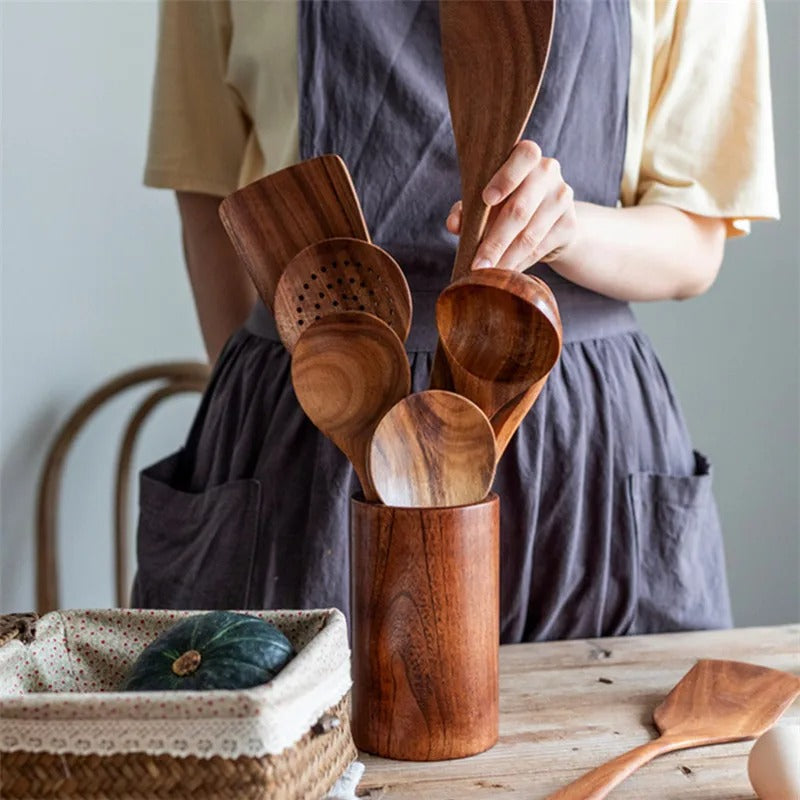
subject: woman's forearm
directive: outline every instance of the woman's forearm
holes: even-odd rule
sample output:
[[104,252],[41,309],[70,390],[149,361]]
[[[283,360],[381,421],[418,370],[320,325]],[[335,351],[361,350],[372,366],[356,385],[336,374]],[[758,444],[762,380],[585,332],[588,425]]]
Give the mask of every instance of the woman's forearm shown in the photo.
[[178,192],[177,197],[182,223],[184,252],[200,326],[210,362],[214,362],[230,335],[243,323],[257,298],[256,291],[246,271],[240,262],[219,218],[218,211],[221,198],[196,193]]
[[668,299],[685,299],[702,293],[713,283],[721,264],[726,234],[724,220],[693,215],[675,208],[662,205],[644,205],[627,208],[609,208],[579,201],[575,205],[577,220],[576,233],[572,242],[548,261],[554,270],[573,282],[604,295],[627,301],[642,301]]

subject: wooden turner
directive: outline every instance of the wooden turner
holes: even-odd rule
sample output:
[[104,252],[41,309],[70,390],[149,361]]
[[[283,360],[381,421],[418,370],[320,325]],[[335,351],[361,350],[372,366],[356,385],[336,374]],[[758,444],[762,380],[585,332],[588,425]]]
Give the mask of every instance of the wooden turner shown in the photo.
[[274,314],[279,337],[291,353],[299,337],[314,322],[329,314],[344,311],[359,311],[371,313],[388,324],[403,342],[407,338],[411,325],[412,307],[411,294],[403,272],[397,263],[386,251],[366,241],[348,238],[335,238],[321,241],[306,248],[296,255],[286,267],[277,285],[274,298]]
[[661,736],[626,753],[586,774],[568,786],[549,796],[546,800],[600,800],[637,769],[659,755],[672,751],[706,745],[756,738],[769,729],[800,694],[800,678],[789,673],[747,663],[719,660],[700,660],[673,689],[666,698],[654,711],[653,718]]
[[220,205],[219,214],[233,245],[249,273],[263,302],[272,310],[275,289],[282,272],[293,257],[306,247],[321,240],[336,237],[349,237],[370,241],[366,223],[349,173],[342,159],[335,155],[323,155],[280,170],[250,184],[226,197]]

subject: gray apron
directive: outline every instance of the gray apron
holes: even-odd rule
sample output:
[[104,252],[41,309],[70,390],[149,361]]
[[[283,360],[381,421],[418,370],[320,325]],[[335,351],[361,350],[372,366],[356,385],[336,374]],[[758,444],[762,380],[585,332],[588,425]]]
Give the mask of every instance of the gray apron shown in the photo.
[[[540,264],[531,269],[549,283],[558,300],[566,334],[563,354],[536,405],[523,422],[499,466],[495,487],[501,498],[501,637],[504,642],[720,627],[731,624],[721,536],[707,459],[695,452],[669,382],[628,305],[574,286]],[[304,417],[290,382],[290,361],[266,309],[259,302],[248,321],[227,343],[183,449],[141,473],[136,605],[181,608],[299,608],[335,606],[349,612],[348,502],[358,485],[347,459]],[[352,173],[374,240],[391,252],[404,268],[414,297],[414,322],[408,345],[414,389],[426,388],[436,340],[433,312],[436,295],[447,282],[457,241],[443,225],[460,188],[442,67],[436,2],[348,2],[337,0],[299,4],[300,157],[339,152]],[[625,146],[630,33],[628,0],[559,0],[549,67],[526,135],[559,161],[577,199],[608,206],[617,204]]]

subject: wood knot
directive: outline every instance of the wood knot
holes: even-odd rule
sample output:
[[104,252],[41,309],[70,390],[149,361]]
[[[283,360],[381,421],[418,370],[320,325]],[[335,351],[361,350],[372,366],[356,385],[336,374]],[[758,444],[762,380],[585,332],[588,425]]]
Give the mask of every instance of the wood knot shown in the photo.
[[201,654],[195,650],[188,650],[172,662],[172,672],[181,678],[195,672],[199,666],[202,660]]

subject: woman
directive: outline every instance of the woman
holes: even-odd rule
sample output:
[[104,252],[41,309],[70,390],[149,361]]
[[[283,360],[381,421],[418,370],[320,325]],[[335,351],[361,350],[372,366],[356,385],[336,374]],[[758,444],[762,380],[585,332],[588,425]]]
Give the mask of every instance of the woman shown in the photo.
[[[483,193],[496,211],[473,267],[531,268],[555,291],[564,325],[563,355],[499,465],[495,488],[502,498],[501,633],[503,642],[726,626],[731,624],[722,544],[706,458],[694,451],[669,383],[627,301],[689,298],[708,289],[720,268],[725,238],[744,231],[748,218],[777,216],[764,13],[760,3],[650,2],[646,0],[560,0],[550,58],[534,113],[522,140]],[[458,174],[443,75],[436,2],[164,2],[146,183],[177,190],[186,256],[205,340],[216,369],[184,449],[143,473],[135,603],[168,607],[348,607],[347,500],[358,487],[348,462],[304,417],[291,390],[288,356],[224,235],[217,216],[219,199],[234,189],[301,158],[332,152],[342,155],[354,178],[373,239],[401,262],[412,289],[416,316],[408,343],[415,389],[426,388],[436,337],[432,314],[435,297],[448,281],[460,219]]]

